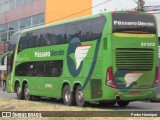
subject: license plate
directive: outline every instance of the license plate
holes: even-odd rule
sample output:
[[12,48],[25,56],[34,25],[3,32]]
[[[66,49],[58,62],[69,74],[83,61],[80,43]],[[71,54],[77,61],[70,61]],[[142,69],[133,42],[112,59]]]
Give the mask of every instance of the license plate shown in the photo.
[[140,92],[136,91],[132,91],[131,94],[132,95],[136,95],[134,96],[139,95],[140,95]]

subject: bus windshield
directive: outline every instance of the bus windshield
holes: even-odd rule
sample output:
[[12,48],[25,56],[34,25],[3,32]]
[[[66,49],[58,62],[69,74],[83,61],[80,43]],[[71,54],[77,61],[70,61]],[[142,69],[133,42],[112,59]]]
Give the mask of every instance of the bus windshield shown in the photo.
[[156,34],[156,26],[154,16],[146,14],[136,14],[120,13],[116,13],[112,14],[112,31],[113,33],[117,32],[120,33],[124,33],[141,34]]
[[18,40],[18,39],[20,36],[20,32],[18,32],[14,34],[11,38],[9,42],[8,49],[8,51],[12,51],[15,50],[16,44]]

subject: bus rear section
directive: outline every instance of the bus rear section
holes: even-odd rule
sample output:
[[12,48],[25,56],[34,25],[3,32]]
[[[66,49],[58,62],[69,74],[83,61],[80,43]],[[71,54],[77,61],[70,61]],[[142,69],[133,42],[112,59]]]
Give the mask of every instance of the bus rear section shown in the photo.
[[[157,85],[158,79],[158,46],[157,48],[158,41],[156,31],[156,25],[155,21],[154,16],[149,15],[145,14],[139,14],[119,13],[116,13],[112,14],[112,27],[111,46],[112,50],[111,51],[112,55],[111,60],[112,58],[112,65],[108,66],[107,65],[106,82],[106,88],[107,88],[111,89],[109,94],[106,93],[106,98],[110,98],[113,100],[117,100],[124,103],[127,102],[141,100],[149,100],[155,98],[157,94],[158,84]],[[110,95],[110,97],[107,96]]]

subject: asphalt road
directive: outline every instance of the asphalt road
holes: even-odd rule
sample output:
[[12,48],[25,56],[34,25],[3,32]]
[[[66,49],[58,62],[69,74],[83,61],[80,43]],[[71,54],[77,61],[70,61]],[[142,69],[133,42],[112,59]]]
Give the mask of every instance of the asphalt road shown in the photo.
[[16,94],[12,93],[3,92],[2,88],[0,86],[0,98],[10,98],[15,99],[16,98]]
[[[121,111],[160,111],[160,102],[156,102],[142,101],[134,101],[136,102],[131,102],[127,107],[123,108],[120,107],[116,104],[115,106],[109,107],[100,106],[98,103],[92,103],[87,106],[87,107],[96,108],[106,109],[110,110]],[[42,101],[40,102],[43,102],[54,105],[64,105],[62,101],[63,100],[49,99],[44,98],[40,100]],[[0,88],[0,98],[7,98],[16,99],[16,94],[14,93],[10,93],[4,92],[3,93],[2,88]]]

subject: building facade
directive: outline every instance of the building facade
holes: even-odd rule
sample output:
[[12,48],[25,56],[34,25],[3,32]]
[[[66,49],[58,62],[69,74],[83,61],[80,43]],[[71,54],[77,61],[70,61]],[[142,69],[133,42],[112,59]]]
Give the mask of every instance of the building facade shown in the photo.
[[46,24],[63,20],[92,14],[92,6],[91,1],[93,0],[80,0],[82,1],[73,0],[67,1],[69,0],[62,0],[58,1],[54,0],[0,0],[0,58],[4,51],[5,42],[9,40],[12,35],[17,31],[28,28],[33,27],[44,24]]
[[[83,16],[100,13],[106,11],[121,10],[130,9],[122,5],[118,9],[118,5],[111,8],[107,6],[112,6],[114,5],[110,3],[112,2],[106,2],[106,0],[80,0],[82,1],[74,0],[58,0],[60,1],[52,0],[0,0],[0,47],[1,45],[2,47],[1,42],[8,41],[13,33],[19,30],[40,25],[64,20]],[[158,20],[159,18],[160,20],[160,14],[156,14]],[[159,24],[159,37],[160,35],[160,22]],[[3,52],[0,48],[0,54],[4,53]]]
[[[3,47],[5,44],[5,42],[9,40],[12,34],[16,32],[17,31],[27,28],[43,24],[45,23],[45,1],[43,0],[0,0],[0,44],[1,48],[0,51],[0,55],[3,54],[4,50]],[[38,6],[40,7],[37,7]]]
[[[0,59],[5,51],[5,46],[6,42],[10,39],[11,35],[17,31],[31,27],[32,27],[46,23],[45,22],[45,1],[43,0],[0,0]],[[40,7],[37,7],[38,6]]]
[[[11,36],[16,32],[23,29],[40,25],[45,24],[45,11],[46,5],[45,7],[46,1],[44,0],[0,0],[0,60],[1,60],[2,56],[6,50],[5,47],[7,43],[7,41],[9,41]],[[1,61],[0,63],[0,81],[6,69],[6,65],[1,65]]]

